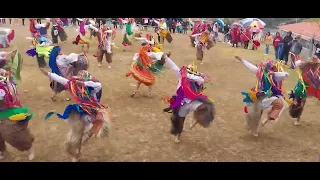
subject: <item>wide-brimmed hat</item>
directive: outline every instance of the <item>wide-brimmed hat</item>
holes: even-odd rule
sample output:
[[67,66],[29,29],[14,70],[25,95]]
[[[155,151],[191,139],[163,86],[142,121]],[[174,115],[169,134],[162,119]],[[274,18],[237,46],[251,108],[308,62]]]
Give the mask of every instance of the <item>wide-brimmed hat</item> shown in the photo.
[[88,21],[88,22],[93,25],[95,25],[95,21],[91,20]]
[[64,57],[67,59],[68,63],[70,63],[70,64],[75,62],[78,61],[79,55],[74,53],[72,53]]
[[106,30],[105,33],[109,33],[110,34],[114,32],[111,30]]

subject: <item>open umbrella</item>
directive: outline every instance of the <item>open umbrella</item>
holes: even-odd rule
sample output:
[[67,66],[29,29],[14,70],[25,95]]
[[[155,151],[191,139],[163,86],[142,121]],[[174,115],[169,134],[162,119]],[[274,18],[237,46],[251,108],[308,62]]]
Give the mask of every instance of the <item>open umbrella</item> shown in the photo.
[[242,28],[244,28],[243,25],[238,22],[234,22],[233,25],[232,23],[230,27],[232,28],[236,26],[238,26]]
[[256,27],[258,29],[264,29],[264,27],[261,23],[257,21],[253,21],[250,25],[250,27]]
[[266,24],[264,22],[257,18],[248,18],[240,20],[240,25],[241,23],[244,27],[251,26],[252,23],[256,23],[261,25],[260,26],[264,27]]
[[223,20],[220,19],[219,18],[216,22],[222,26],[225,26],[225,24]]

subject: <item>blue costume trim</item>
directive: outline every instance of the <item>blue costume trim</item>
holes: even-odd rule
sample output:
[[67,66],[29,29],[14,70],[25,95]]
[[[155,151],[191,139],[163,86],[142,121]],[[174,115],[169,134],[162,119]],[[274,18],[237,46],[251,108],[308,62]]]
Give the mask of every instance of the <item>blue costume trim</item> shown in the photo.
[[249,96],[250,95],[246,92],[242,92],[240,93],[246,97],[243,99],[244,104],[245,103],[253,103],[253,102]]
[[49,66],[51,69],[53,74],[54,73],[60,76],[62,75],[62,74],[56,63],[56,59],[59,54],[59,53],[61,50],[62,49],[58,46],[55,46],[52,50],[49,57]]
[[81,114],[79,115],[82,116],[88,114],[84,111],[82,109],[78,104],[70,104],[72,105],[68,105],[65,109],[63,114],[61,114],[54,112],[50,112],[46,115],[44,119],[47,120],[54,114],[56,114],[58,118],[64,119],[64,120],[68,119],[70,114],[74,111]]

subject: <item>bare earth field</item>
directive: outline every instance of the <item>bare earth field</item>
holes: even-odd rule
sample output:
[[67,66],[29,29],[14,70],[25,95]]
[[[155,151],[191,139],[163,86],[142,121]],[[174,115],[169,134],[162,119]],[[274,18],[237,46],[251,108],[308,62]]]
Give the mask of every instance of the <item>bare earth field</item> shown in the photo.
[[[161,101],[162,95],[172,95],[175,91],[177,80],[173,72],[169,69],[157,76],[152,98],[147,98],[147,88],[143,86],[134,99],[130,97],[135,87],[136,82],[132,77],[126,78],[125,74],[129,69],[134,53],[138,51],[139,43],[135,44],[131,51],[114,50],[114,54],[112,68],[108,70],[106,62],[99,68],[96,60],[92,55],[97,48],[95,41],[89,53],[90,65],[89,71],[103,83],[103,95],[102,102],[110,107],[113,118],[112,134],[110,138],[100,139],[92,138],[84,149],[81,161],[112,161],[116,162],[131,161],[147,162],[151,161],[172,162],[203,161],[207,162],[262,161],[318,161],[319,157],[320,144],[316,144],[320,138],[319,104],[315,99],[309,99],[304,111],[301,127],[293,126],[293,121],[286,112],[278,123],[270,123],[260,130],[260,136],[256,139],[244,129],[244,115],[241,91],[245,91],[255,85],[255,77],[249,70],[234,60],[234,55],[239,55],[252,62],[256,63],[264,59],[264,53],[262,48],[256,52],[239,48],[232,48],[227,44],[220,43],[205,54],[205,62],[198,70],[211,76],[213,85],[209,85],[205,93],[215,100],[217,114],[213,124],[207,129],[197,126],[192,130],[185,129],[180,144],[174,143],[174,137],[169,133],[170,127],[169,114],[162,113],[162,109],[168,106]],[[36,158],[32,161],[53,162],[60,162],[71,161],[64,149],[64,144],[68,127],[64,121],[54,116],[46,122],[44,118],[45,114],[52,110],[63,113],[64,107],[73,101],[67,102],[61,99],[71,96],[66,92],[60,95],[58,102],[52,102],[50,97],[52,93],[49,84],[48,78],[40,73],[35,59],[24,54],[31,44],[25,37],[30,36],[28,25],[11,27],[17,32],[11,48],[18,48],[24,57],[24,63],[22,71],[22,83],[20,89],[22,104],[30,108],[36,114],[30,122],[29,126],[36,139],[34,143],[36,150]],[[191,47],[188,35],[173,35],[174,40],[172,44],[165,44],[165,51],[169,50],[173,52],[172,59],[180,66],[188,64],[195,60],[195,49]],[[76,34],[74,28],[67,28],[66,31],[69,36],[67,44],[61,44],[64,53],[80,53],[80,47],[72,44]],[[14,162],[27,161],[27,154],[19,152],[8,145],[10,155],[5,161]],[[288,70],[291,74],[290,79],[285,82],[285,91],[291,90],[294,86],[297,77],[294,72]],[[119,29],[115,42],[121,49],[122,34]],[[188,127],[191,121],[191,116],[187,118],[185,126]]]

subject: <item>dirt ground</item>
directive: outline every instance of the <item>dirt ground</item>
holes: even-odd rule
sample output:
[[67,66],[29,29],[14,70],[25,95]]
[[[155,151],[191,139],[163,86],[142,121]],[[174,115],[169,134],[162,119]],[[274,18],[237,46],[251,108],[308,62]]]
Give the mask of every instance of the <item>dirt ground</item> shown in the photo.
[[[250,89],[255,83],[255,76],[241,64],[235,62],[234,56],[239,55],[252,62],[258,62],[264,59],[264,50],[254,51],[231,47],[227,44],[219,43],[205,54],[205,62],[198,70],[211,76],[213,84],[208,86],[206,94],[215,100],[217,114],[213,124],[207,129],[197,126],[192,131],[185,127],[180,144],[174,143],[174,137],[169,133],[170,127],[169,114],[162,113],[162,109],[168,106],[161,101],[161,96],[175,93],[177,79],[172,71],[168,69],[162,74],[157,76],[152,98],[147,98],[147,88],[143,86],[134,99],[130,97],[135,87],[136,81],[131,77],[126,78],[125,74],[129,69],[133,56],[139,45],[135,44],[131,51],[114,50],[114,54],[112,68],[108,70],[106,62],[99,68],[96,60],[92,55],[97,48],[95,41],[89,54],[90,64],[89,71],[103,83],[103,95],[102,102],[106,105],[110,106],[113,119],[112,133],[110,138],[100,139],[92,138],[84,149],[81,161],[109,161],[117,162],[132,161],[147,162],[151,161],[170,162],[186,162],[191,161],[195,162],[248,161],[319,161],[320,144],[318,144],[320,128],[317,111],[320,103],[314,99],[309,99],[304,112],[301,127],[293,126],[293,120],[289,117],[288,113],[284,113],[279,123],[270,123],[260,130],[260,137],[254,138],[245,130],[244,125],[245,120],[241,92]],[[29,126],[36,139],[34,143],[36,150],[36,158],[32,161],[53,162],[59,162],[72,161],[66,153],[64,144],[68,127],[64,121],[55,117],[45,121],[44,116],[50,111],[63,112],[65,106],[71,103],[61,100],[66,97],[70,97],[68,93],[60,94],[58,102],[52,102],[50,97],[52,93],[49,84],[48,78],[41,74],[37,66],[36,59],[29,57],[25,53],[30,47],[30,41],[25,38],[30,35],[27,25],[11,27],[17,32],[11,48],[18,48],[24,57],[24,63],[22,71],[22,83],[20,88],[22,104],[36,113]],[[191,47],[188,35],[173,35],[174,40],[172,44],[165,44],[165,51],[169,50],[173,52],[172,59],[180,66],[192,63],[195,59],[195,49]],[[61,45],[64,53],[80,52],[80,47],[72,44],[76,34],[74,28],[67,28],[68,42]],[[5,161],[13,162],[28,161],[26,152],[21,153],[9,146],[10,155]],[[294,86],[297,77],[294,72],[287,70],[292,73],[290,79],[285,82],[285,91],[291,90]],[[114,42],[121,48],[122,35],[120,29]],[[185,126],[188,127],[191,121],[191,115],[186,120]]]

